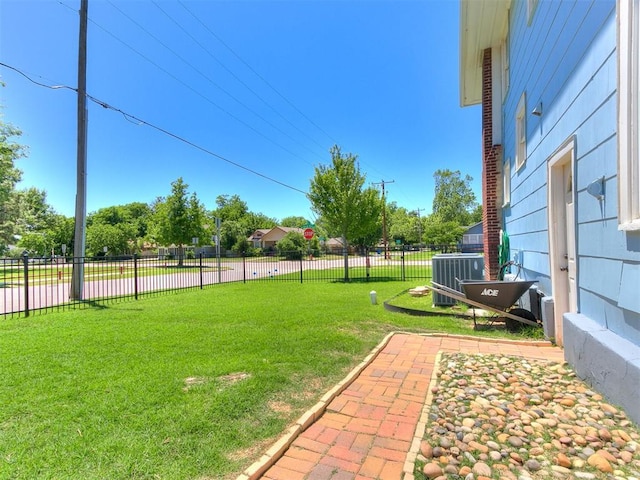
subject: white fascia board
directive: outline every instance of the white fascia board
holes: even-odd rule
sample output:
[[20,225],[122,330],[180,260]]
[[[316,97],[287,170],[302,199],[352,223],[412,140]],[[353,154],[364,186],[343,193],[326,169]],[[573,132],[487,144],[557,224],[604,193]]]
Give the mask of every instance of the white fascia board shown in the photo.
[[460,5],[460,98],[461,107],[480,104],[482,100],[482,61],[484,49],[499,46],[507,31],[508,14],[511,0],[461,0]]

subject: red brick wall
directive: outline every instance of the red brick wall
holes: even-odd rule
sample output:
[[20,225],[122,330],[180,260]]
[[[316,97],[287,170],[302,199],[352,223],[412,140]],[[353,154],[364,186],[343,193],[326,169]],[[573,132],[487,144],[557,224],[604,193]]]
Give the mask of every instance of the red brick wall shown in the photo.
[[483,58],[482,113],[482,159],[483,163],[482,176],[483,231],[484,237],[485,280],[497,280],[499,267],[498,260],[498,248],[500,240],[501,218],[501,209],[499,204],[498,187],[501,183],[500,170],[502,155],[502,145],[493,145],[492,98],[491,49],[485,49]]

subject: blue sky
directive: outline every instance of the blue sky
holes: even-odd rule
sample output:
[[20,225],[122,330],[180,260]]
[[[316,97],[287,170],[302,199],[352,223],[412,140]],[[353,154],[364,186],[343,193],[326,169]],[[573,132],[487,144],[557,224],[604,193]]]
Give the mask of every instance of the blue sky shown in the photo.
[[[181,176],[209,210],[214,208],[217,195],[238,195],[254,211],[279,219],[296,214],[313,220],[306,195],[316,165],[330,163],[329,150],[334,143],[357,156],[368,182],[394,181],[386,187],[387,199],[411,210],[421,208],[423,216],[432,210],[434,171],[445,168],[472,175],[475,194],[480,199],[481,153],[481,113],[478,107],[459,107],[458,78],[459,3],[455,1],[190,0],[89,0],[87,93],[101,101],[197,145],[199,149],[89,101],[87,211],[134,202],[148,202],[170,193],[170,183]],[[76,182],[76,99],[74,91],[39,87],[9,68],[0,67],[2,119],[24,131],[19,143],[29,146],[29,157],[18,162],[24,173],[20,188],[33,186],[46,190],[48,202],[62,215],[74,215]],[[0,0],[0,60],[46,85],[77,86],[78,0]],[[245,168],[240,168],[202,150],[209,151]]]

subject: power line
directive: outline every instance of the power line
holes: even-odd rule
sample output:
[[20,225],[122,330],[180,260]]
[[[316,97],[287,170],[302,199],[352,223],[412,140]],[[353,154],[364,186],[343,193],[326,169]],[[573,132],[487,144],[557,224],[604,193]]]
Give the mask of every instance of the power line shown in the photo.
[[[214,106],[227,115],[294,157],[298,158],[310,165],[305,159],[266,135],[221,106],[177,77],[169,71],[148,57],[90,18],[89,21],[104,32],[179,83]],[[107,2],[135,25],[200,75],[227,95],[273,128],[313,154],[319,157],[319,155],[259,114],[223,88],[201,71],[186,60],[179,54],[119,8],[112,1]],[[255,75],[304,118],[336,144],[338,143],[324,130],[300,110],[247,62],[182,2],[178,1],[185,11],[230,52]],[[215,61],[240,83],[289,124],[303,135],[322,148],[320,144],[287,119],[229,69],[192,35],[159,5],[156,1],[151,0],[157,8]],[[59,0],[60,4],[73,11],[73,9]],[[373,170],[382,173],[374,167]]]
[[[68,89],[77,92],[77,89],[64,85],[48,85],[37,81],[32,78],[22,71],[16,68],[6,64],[0,62],[0,66],[4,66],[4,67],[14,71],[36,85],[47,88],[52,89]],[[34,75],[40,78],[44,78],[39,75]]]
[[[113,106],[104,101],[98,99],[87,93],[86,98],[103,108],[111,110],[121,114],[128,121],[134,121],[139,125],[145,125],[201,151],[207,154],[248,172],[289,189],[301,193],[306,196],[307,192],[268,176],[214,152],[164,128],[142,119],[119,108]],[[51,86],[34,80],[29,76],[19,69],[1,62],[0,66],[10,69],[18,73],[36,85],[50,89],[68,89],[77,93],[79,89],[63,85]]]
[[[273,112],[288,124],[308,139],[319,147],[324,149],[325,147],[319,143],[287,118],[239,77],[219,59],[214,55],[172,16],[167,13],[155,0],[151,1],[161,12],[181,30],[211,58],[226,71],[237,81],[257,98]],[[193,13],[188,10],[186,11],[192,16],[202,25],[204,25]],[[216,36],[216,37],[226,48],[226,45]],[[236,57],[238,56],[233,52]]]
[[[250,112],[277,131],[299,145],[308,150],[311,154],[318,155],[317,153],[310,149],[266,118],[247,105],[227,90],[217,83],[195,66],[155,35],[148,30],[138,22],[113,3],[112,1],[107,1],[110,5],[142,31],[198,74],[238,104]],[[176,24],[186,33],[190,36],[178,23],[156,4],[160,11]],[[281,146],[286,151],[292,155],[305,160],[293,152]]]
[[214,32],[186,7],[182,1],[178,0],[178,3],[202,25],[205,30],[206,30],[215,38],[230,52],[253,73],[281,98],[293,108],[297,112],[311,124],[321,132],[335,144],[339,143],[328,133],[305,114],[271,84],[259,73],[227,44]]
[[[303,158],[277,142],[221,106],[205,95],[195,89],[177,77],[169,71],[152,60],[101,25],[89,17],[89,21],[98,28],[142,58],[157,68],[168,76],[206,101],[217,108],[224,113],[266,140],[291,155],[305,161]],[[73,11],[72,8],[60,1],[60,4]]]

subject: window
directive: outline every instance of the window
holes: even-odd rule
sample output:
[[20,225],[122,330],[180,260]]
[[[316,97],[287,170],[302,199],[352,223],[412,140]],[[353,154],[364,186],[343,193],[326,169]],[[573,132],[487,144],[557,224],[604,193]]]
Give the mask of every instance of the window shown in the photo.
[[640,131],[640,81],[640,47],[639,43],[640,29],[640,0],[618,0],[618,93],[618,193],[619,215],[619,230],[640,230],[640,163],[639,159],[640,151],[639,143]]
[[468,245],[479,245],[483,243],[483,234],[479,233],[481,234],[464,234],[463,237],[463,244]]
[[515,127],[516,143],[515,147],[516,157],[516,169],[518,170],[523,167],[526,161],[526,119],[525,115],[526,107],[526,100],[525,93],[523,93],[518,104],[516,115],[516,123]]
[[510,205],[511,183],[511,172],[510,159],[506,159],[508,160],[503,164],[503,199],[502,206],[505,207]]

